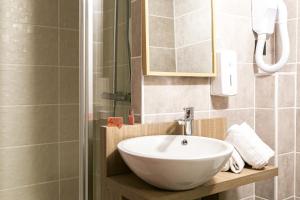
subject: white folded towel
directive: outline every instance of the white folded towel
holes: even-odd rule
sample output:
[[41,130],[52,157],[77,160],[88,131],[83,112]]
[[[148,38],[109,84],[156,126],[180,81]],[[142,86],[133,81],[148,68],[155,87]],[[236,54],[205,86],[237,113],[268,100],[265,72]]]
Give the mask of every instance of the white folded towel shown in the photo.
[[223,167],[222,171],[226,171],[230,170],[234,173],[240,173],[243,169],[245,165],[245,164],[243,160],[239,154],[236,150],[237,149],[234,149],[231,157],[224,167]]
[[226,163],[224,167],[223,167],[221,171],[224,172],[229,171],[230,167],[229,161],[227,162]]
[[226,139],[224,140],[232,144],[236,149],[245,162],[251,166],[255,169],[260,169],[267,165],[270,159],[270,158],[274,156],[274,151],[259,138],[255,132],[248,124],[244,123],[240,125],[235,125],[231,126],[228,130]]
[[233,152],[233,153],[229,161],[230,168],[232,172],[236,173],[240,173],[243,169],[245,165],[245,163],[238,152],[237,152],[235,148]]

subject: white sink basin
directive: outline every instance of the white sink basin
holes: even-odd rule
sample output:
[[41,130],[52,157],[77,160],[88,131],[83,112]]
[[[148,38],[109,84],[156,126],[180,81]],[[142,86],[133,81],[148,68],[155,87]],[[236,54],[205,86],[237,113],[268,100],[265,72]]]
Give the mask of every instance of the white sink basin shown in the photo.
[[[133,138],[122,141],[118,144],[118,149],[123,159],[132,171],[143,180],[161,189],[174,190],[184,190],[191,189],[205,183],[221,170],[232,154],[233,149],[232,145],[220,140],[210,138],[194,136],[182,136],[161,135],[157,136],[149,136]],[[182,141],[187,139],[187,144],[183,146]]]

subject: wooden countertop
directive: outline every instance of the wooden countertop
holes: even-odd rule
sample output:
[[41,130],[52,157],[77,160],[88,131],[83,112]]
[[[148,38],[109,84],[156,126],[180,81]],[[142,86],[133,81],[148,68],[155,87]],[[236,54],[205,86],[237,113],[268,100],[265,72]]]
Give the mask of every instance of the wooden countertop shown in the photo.
[[231,189],[244,185],[263,180],[271,178],[278,175],[278,167],[268,166],[261,170],[255,170],[247,168],[244,169],[241,174],[236,174],[228,172],[221,172],[217,174],[214,178],[205,184],[194,189],[186,191],[179,191],[177,192],[160,190],[146,183],[133,174],[126,174],[107,177],[106,183],[108,188],[113,192],[116,192],[122,195],[123,199],[136,200],[192,200],[203,197],[211,195]]

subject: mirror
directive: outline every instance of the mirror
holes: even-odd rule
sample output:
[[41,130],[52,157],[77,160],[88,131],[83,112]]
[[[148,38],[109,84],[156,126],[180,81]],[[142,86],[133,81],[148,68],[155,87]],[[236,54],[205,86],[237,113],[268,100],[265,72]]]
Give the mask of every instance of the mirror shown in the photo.
[[143,0],[143,63],[145,75],[168,76],[187,76],[210,77],[215,76],[216,72],[215,61],[215,46],[214,23],[214,0]]

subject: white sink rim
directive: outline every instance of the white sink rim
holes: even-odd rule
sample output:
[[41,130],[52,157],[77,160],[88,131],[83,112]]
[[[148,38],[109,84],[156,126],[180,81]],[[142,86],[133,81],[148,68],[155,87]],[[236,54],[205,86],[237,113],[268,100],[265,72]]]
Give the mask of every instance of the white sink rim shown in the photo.
[[[189,161],[189,160],[193,161],[202,160],[210,160],[216,158],[225,156],[228,154],[232,153],[233,149],[234,149],[232,145],[224,141],[217,139],[199,136],[193,136],[173,135],[156,135],[152,136],[144,136],[126,139],[118,143],[117,147],[118,147],[119,151],[121,151],[124,153],[134,156],[144,158],[154,159],[163,160]],[[156,137],[154,138],[161,137],[182,137],[182,139],[199,139],[217,143],[217,144],[225,146],[225,150],[221,151],[218,153],[209,154],[204,156],[186,157],[182,157],[170,158],[165,156],[151,155],[151,151],[150,153],[140,153],[136,151],[131,150],[127,148],[126,147],[126,143],[133,140],[144,139],[148,138],[150,139]]]

